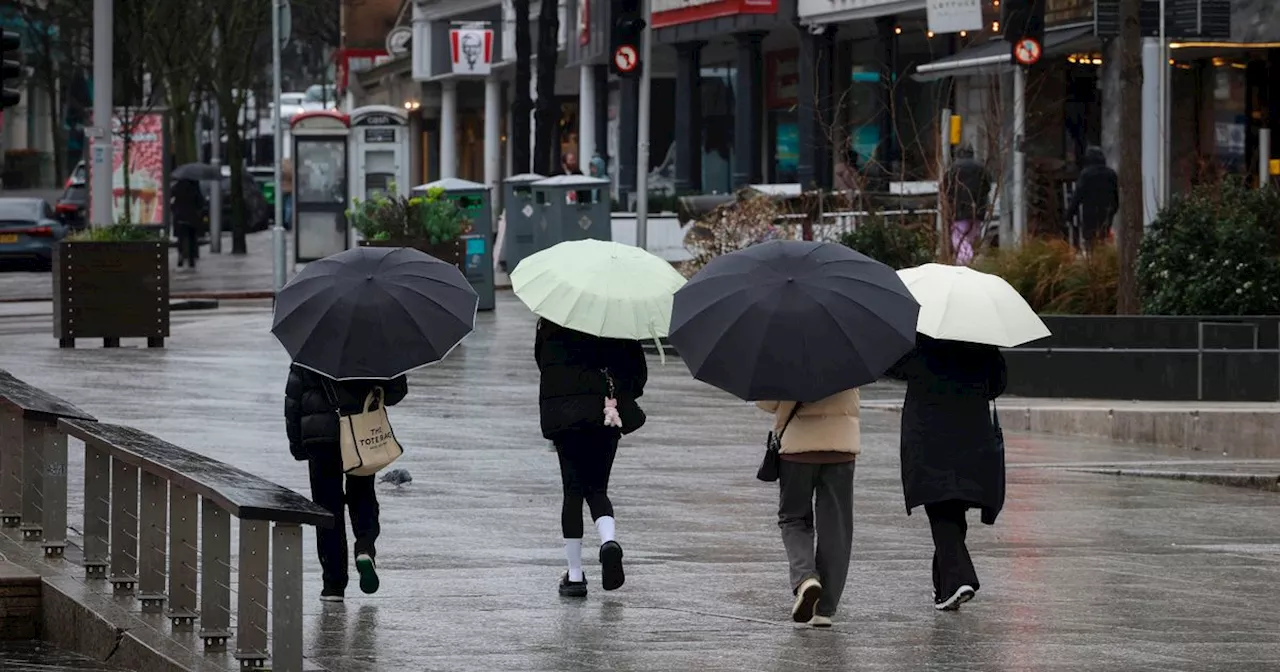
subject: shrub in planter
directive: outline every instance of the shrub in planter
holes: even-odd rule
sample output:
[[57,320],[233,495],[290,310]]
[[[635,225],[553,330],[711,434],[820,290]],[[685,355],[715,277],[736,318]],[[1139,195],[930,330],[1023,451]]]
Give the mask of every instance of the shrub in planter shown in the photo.
[[421,196],[408,197],[382,194],[366,201],[356,200],[347,215],[351,224],[364,238],[363,245],[378,246],[412,247],[449,263],[460,264],[462,257],[461,236],[469,231],[471,224],[465,213],[439,189],[434,189]]
[[743,249],[755,244],[783,237],[783,232],[774,224],[780,213],[773,199],[757,194],[745,192],[740,194],[738,200],[720,205],[702,217],[690,227],[684,238],[684,247],[694,258],[683,264],[680,271],[690,278],[716,257]]
[[90,229],[60,242],[55,250],[53,271],[54,333],[61,347],[74,347],[77,338],[102,338],[105,347],[118,347],[121,338],[146,338],[149,347],[162,347],[169,334],[169,276],[168,241],[156,232],[126,223]]
[[934,261],[936,240],[933,222],[917,223],[890,221],[878,215],[872,215],[859,224],[857,228],[840,236],[840,243],[889,266],[897,270],[917,266]]
[[1252,189],[1234,177],[1221,183],[1199,186],[1184,194],[1176,194],[1147,231],[1140,249],[1138,275],[1144,313],[1167,315],[1280,315],[1280,195],[1273,189]]
[[1006,249],[994,248],[974,262],[975,269],[1002,277],[1016,289],[1036,312],[1048,314],[1091,315],[1114,314],[1117,306],[1119,267],[1118,253],[1112,244],[1101,245],[1088,257],[1080,256],[1068,242],[1059,238],[1030,238],[1019,248]]

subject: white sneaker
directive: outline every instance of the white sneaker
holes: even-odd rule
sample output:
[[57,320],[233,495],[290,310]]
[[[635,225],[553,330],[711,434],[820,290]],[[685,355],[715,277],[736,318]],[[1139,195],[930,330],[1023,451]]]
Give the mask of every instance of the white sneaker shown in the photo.
[[799,623],[808,623],[813,618],[816,605],[822,594],[822,586],[816,578],[808,578],[798,588],[796,592],[796,600],[793,606],[792,615],[793,621]]
[[832,627],[832,621],[830,617],[821,615],[815,614],[809,622],[809,625],[814,628],[819,628],[823,629]]
[[976,594],[975,589],[967,585],[963,585],[954,592],[950,597],[935,604],[935,609],[941,611],[954,611],[959,609],[961,605],[971,600]]

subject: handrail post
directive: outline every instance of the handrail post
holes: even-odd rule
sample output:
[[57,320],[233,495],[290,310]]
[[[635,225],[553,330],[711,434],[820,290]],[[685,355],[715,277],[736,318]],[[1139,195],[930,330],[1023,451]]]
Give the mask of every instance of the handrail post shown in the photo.
[[303,653],[302,649],[303,631],[302,610],[303,580],[302,527],[297,523],[275,523],[273,532],[272,561],[272,589],[271,608],[272,612],[271,653],[273,672],[303,672]]
[[230,515],[215,503],[205,498],[201,498],[201,524],[202,528],[201,547],[201,572],[200,615],[201,627],[200,634],[206,652],[225,651],[230,634]]
[[7,411],[0,411],[0,524],[7,528],[17,528],[21,522],[22,500],[23,422],[20,415]]
[[163,613],[165,601],[168,484],[167,480],[145,471],[142,475],[141,502],[139,525],[139,568],[138,583],[139,599],[143,613]]
[[109,548],[111,497],[111,457],[91,442],[85,441],[84,481],[85,485],[83,543],[83,563],[87,579],[99,579],[106,578],[109,566]]
[[38,430],[36,422],[24,418],[22,431],[23,459],[22,474],[23,479],[22,490],[22,521],[20,528],[24,541],[43,541],[43,499],[44,445],[42,433]]
[[119,459],[112,458],[112,491],[110,552],[111,556],[111,573],[110,580],[115,594],[131,594],[134,590],[137,576],[138,562],[138,487],[139,469]]
[[169,499],[170,530],[169,535],[169,617],[174,631],[188,631],[192,629],[197,615],[197,581],[199,500],[197,496],[176,484],[171,484]]
[[257,669],[263,667],[267,659],[268,641],[267,623],[269,597],[268,582],[270,543],[270,524],[264,521],[241,519],[240,524],[240,551],[239,556],[236,643],[235,658],[240,661],[241,670]]
[[47,422],[30,423],[36,425],[36,430],[42,439],[44,460],[43,481],[43,548],[46,558],[63,558],[66,545],[67,531],[67,437]]

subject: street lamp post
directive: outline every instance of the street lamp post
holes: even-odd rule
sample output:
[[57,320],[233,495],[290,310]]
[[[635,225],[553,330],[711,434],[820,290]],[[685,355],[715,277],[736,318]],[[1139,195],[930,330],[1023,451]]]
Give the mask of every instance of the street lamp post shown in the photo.
[[113,43],[113,0],[94,0],[93,11],[93,71],[94,83],[93,106],[93,126],[90,130],[92,152],[90,168],[91,193],[90,224],[95,227],[111,226],[113,214],[112,181],[113,157],[113,147],[111,134],[113,110]]
[[273,102],[274,175],[275,191],[274,207],[273,248],[274,290],[277,296],[286,283],[286,252],[283,205],[285,195],[282,187],[283,139],[283,123],[281,103],[282,83],[282,75],[281,68],[282,54],[281,16],[283,0],[273,0],[272,5]]
[[642,0],[641,16],[645,23],[642,32],[642,40],[640,61],[642,70],[639,88],[638,112],[637,116],[638,126],[636,225],[636,246],[642,249],[647,249],[648,194],[649,190],[648,183],[650,156],[650,134],[652,51],[652,0]]

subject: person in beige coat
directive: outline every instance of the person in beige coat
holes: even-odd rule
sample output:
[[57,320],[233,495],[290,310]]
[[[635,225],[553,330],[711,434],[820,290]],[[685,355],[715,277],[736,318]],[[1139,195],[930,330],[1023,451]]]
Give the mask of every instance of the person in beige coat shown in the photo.
[[789,561],[791,586],[795,597],[792,612],[793,621],[817,627],[830,627],[844,589],[851,555],[852,533],[852,493],[855,461],[860,448],[859,391],[852,388],[813,403],[761,401],[756,405],[775,416],[774,433],[781,436],[779,475],[780,493],[778,523]]

